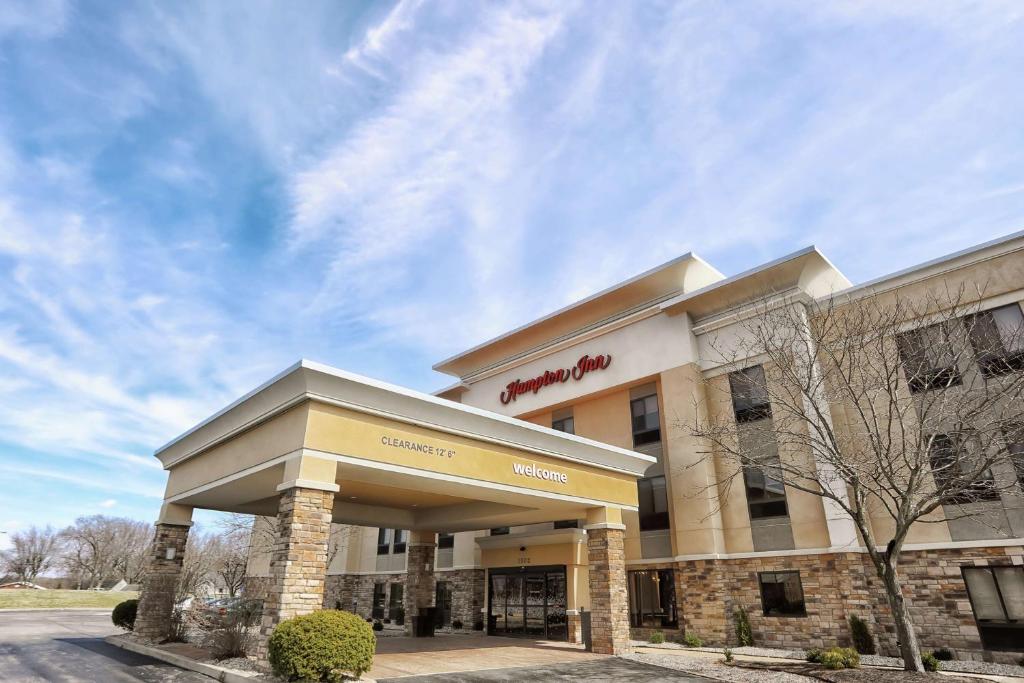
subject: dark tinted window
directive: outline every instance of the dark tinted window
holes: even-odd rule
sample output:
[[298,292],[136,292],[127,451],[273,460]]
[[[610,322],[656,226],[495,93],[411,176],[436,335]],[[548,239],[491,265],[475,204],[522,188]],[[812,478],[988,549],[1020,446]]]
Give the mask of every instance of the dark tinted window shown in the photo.
[[746,369],[730,373],[729,378],[731,395],[735,417],[738,423],[757,421],[771,416],[771,411],[764,372],[761,364]]
[[394,530],[393,554],[401,554],[406,551],[407,531],[405,530],[396,529]]
[[759,579],[763,609],[765,616],[806,616],[804,597],[799,571],[786,571],[784,572],[764,572],[759,574]]
[[973,349],[981,371],[985,377],[997,376],[1024,369],[1024,317],[1019,304],[1012,304],[979,313],[966,319]]
[[574,420],[572,416],[568,416],[557,420],[553,420],[552,425],[552,429],[570,434],[574,434]]
[[937,486],[941,488],[946,487],[951,491],[944,499],[944,503],[963,504],[972,502],[998,500],[999,494],[990,471],[986,471],[979,477],[971,479],[971,475],[975,468],[970,461],[970,455],[967,445],[967,439],[945,434],[934,434],[929,449],[929,457],[933,475]]
[[634,447],[657,442],[661,440],[660,425],[660,419],[657,394],[631,400],[630,404]]
[[664,628],[673,629],[678,627],[674,581],[674,573],[672,569],[628,571],[628,595],[631,626],[638,628]]
[[668,502],[666,478],[662,476],[641,479],[637,481],[639,505],[639,525],[641,530],[662,530],[670,528],[669,521]]
[[499,535],[507,535],[511,532],[509,527],[499,527],[497,528],[492,528],[490,531],[490,535],[494,536]]
[[897,344],[906,379],[912,393],[958,385],[963,381],[956,366],[956,358],[950,332],[953,323],[946,322],[899,334]]
[[390,544],[389,540],[388,529],[384,528],[379,528],[378,532],[377,551],[378,555],[390,554]]
[[982,641],[986,649],[1019,651],[1024,640],[1024,566],[991,566],[987,567],[966,567],[962,569],[970,600]]
[[453,548],[454,542],[454,538],[453,534],[443,532],[438,534],[438,540],[437,544],[439,549],[448,549]]

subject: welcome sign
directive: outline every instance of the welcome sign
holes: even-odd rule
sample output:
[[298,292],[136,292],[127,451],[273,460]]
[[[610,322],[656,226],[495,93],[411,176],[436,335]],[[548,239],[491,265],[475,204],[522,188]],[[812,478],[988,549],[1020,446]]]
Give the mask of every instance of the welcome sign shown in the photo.
[[554,384],[567,382],[571,379],[577,381],[583,378],[587,373],[606,369],[611,363],[611,354],[600,354],[593,357],[586,355],[582,356],[573,367],[554,370],[545,370],[543,374],[525,381],[518,379],[511,381],[500,395],[501,403],[505,405],[516,400],[518,396],[527,393],[535,394],[542,388]]

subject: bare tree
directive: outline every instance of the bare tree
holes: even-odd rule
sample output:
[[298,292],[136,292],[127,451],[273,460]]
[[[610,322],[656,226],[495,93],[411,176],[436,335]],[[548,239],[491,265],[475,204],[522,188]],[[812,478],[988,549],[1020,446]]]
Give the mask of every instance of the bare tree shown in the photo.
[[102,515],[76,518],[75,523],[63,530],[61,534],[67,548],[62,559],[66,570],[77,579],[78,589],[99,587],[102,583],[115,575],[118,559],[118,532],[113,519]]
[[140,583],[146,571],[151,547],[153,532],[153,526],[145,522],[123,518],[114,518],[111,522],[114,528],[115,538],[115,554],[114,571],[115,575],[129,583],[134,584]]
[[55,531],[49,526],[42,528],[34,526],[24,531],[13,533],[10,537],[10,547],[0,552],[0,566],[20,581],[31,582],[52,567],[58,558],[60,547],[59,533]]
[[752,490],[782,493],[784,487],[821,497],[827,513],[845,513],[852,522],[886,592],[906,670],[923,671],[919,645],[903,591],[899,562],[901,550],[913,525],[970,518],[989,525],[997,535],[1007,531],[1007,510],[1019,506],[1024,463],[1020,455],[1024,369],[1024,336],[1012,310],[979,312],[960,292],[929,293],[910,301],[893,294],[834,297],[813,302],[775,295],[755,305],[734,335],[720,335],[711,343],[731,375],[707,380],[708,398],[733,409],[697,418],[690,431],[710,445],[701,460],[710,460],[717,479],[711,486],[721,501],[737,480]]

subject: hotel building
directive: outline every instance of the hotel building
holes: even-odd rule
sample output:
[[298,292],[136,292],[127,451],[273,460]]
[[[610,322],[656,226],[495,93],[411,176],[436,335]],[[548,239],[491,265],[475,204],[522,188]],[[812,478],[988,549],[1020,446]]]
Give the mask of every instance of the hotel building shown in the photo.
[[[716,360],[715,341],[744,334],[744,324],[771,295],[794,303],[838,295],[919,297],[931,289],[965,286],[1000,331],[1021,325],[1024,296],[1024,232],[854,286],[818,249],[809,248],[730,277],[690,253],[438,363],[434,368],[455,378],[428,406],[480,422],[475,439],[492,434],[507,448],[530,448],[533,460],[513,463],[503,486],[510,495],[529,485],[551,492],[581,486],[541,504],[524,498],[498,501],[490,492],[472,489],[473,472],[463,470],[444,487],[433,478],[427,491],[404,469],[342,476],[346,446],[333,447],[339,467],[324,476],[335,498],[321,604],[400,624],[413,607],[434,604],[437,624],[501,635],[579,642],[585,613],[591,611],[596,649],[624,651],[624,624],[635,638],[659,629],[671,638],[689,631],[711,644],[735,644],[734,613],[745,608],[757,645],[799,648],[850,644],[849,616],[865,619],[884,653],[896,654],[895,632],[885,596],[850,518],[826,510],[820,497],[795,490],[769,476],[746,477],[742,486],[717,488],[723,462],[705,456],[711,446],[692,434],[690,426],[707,417],[734,420],[740,441],[751,420],[772,419],[769,402],[748,393],[714,401],[708,392],[729,396],[737,373],[761,373],[760,358]],[[996,525],[964,519],[915,525],[901,556],[904,586],[923,649],[950,647],[963,657],[1016,661],[1024,652],[1024,510],[1020,496],[1004,495],[985,503]],[[206,496],[192,483],[169,489],[168,504],[279,515],[259,520],[248,572],[250,594],[272,594],[282,586],[280,523],[285,508],[238,494],[232,501]],[[535,454],[562,450],[568,464],[585,462],[632,488],[625,500],[596,480],[590,493],[579,475]],[[997,475],[1024,478],[1024,446],[1007,430],[1007,471]],[[258,433],[256,408],[223,434],[255,434],[247,447],[279,437]],[[1024,347],[1010,334],[1004,352],[1013,372],[1024,371]],[[389,451],[429,448],[420,441],[385,435],[377,440]],[[305,412],[305,449],[328,452],[310,442],[315,420]],[[455,460],[490,456],[459,447]],[[274,443],[265,456],[288,453],[292,445]],[[964,374],[982,372],[977,362],[950,369]],[[879,538],[887,538],[885,518],[872,519]],[[437,415],[423,415],[420,426],[444,423]],[[273,479],[305,482],[295,471]]]

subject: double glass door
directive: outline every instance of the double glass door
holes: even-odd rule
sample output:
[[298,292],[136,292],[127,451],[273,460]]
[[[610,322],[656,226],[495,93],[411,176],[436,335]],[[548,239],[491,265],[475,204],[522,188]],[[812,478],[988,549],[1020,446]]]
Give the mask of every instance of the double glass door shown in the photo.
[[491,570],[489,574],[489,606],[488,623],[490,635],[518,636],[552,640],[567,640],[566,615],[566,580],[564,567],[546,567],[526,570],[514,569],[503,569]]

